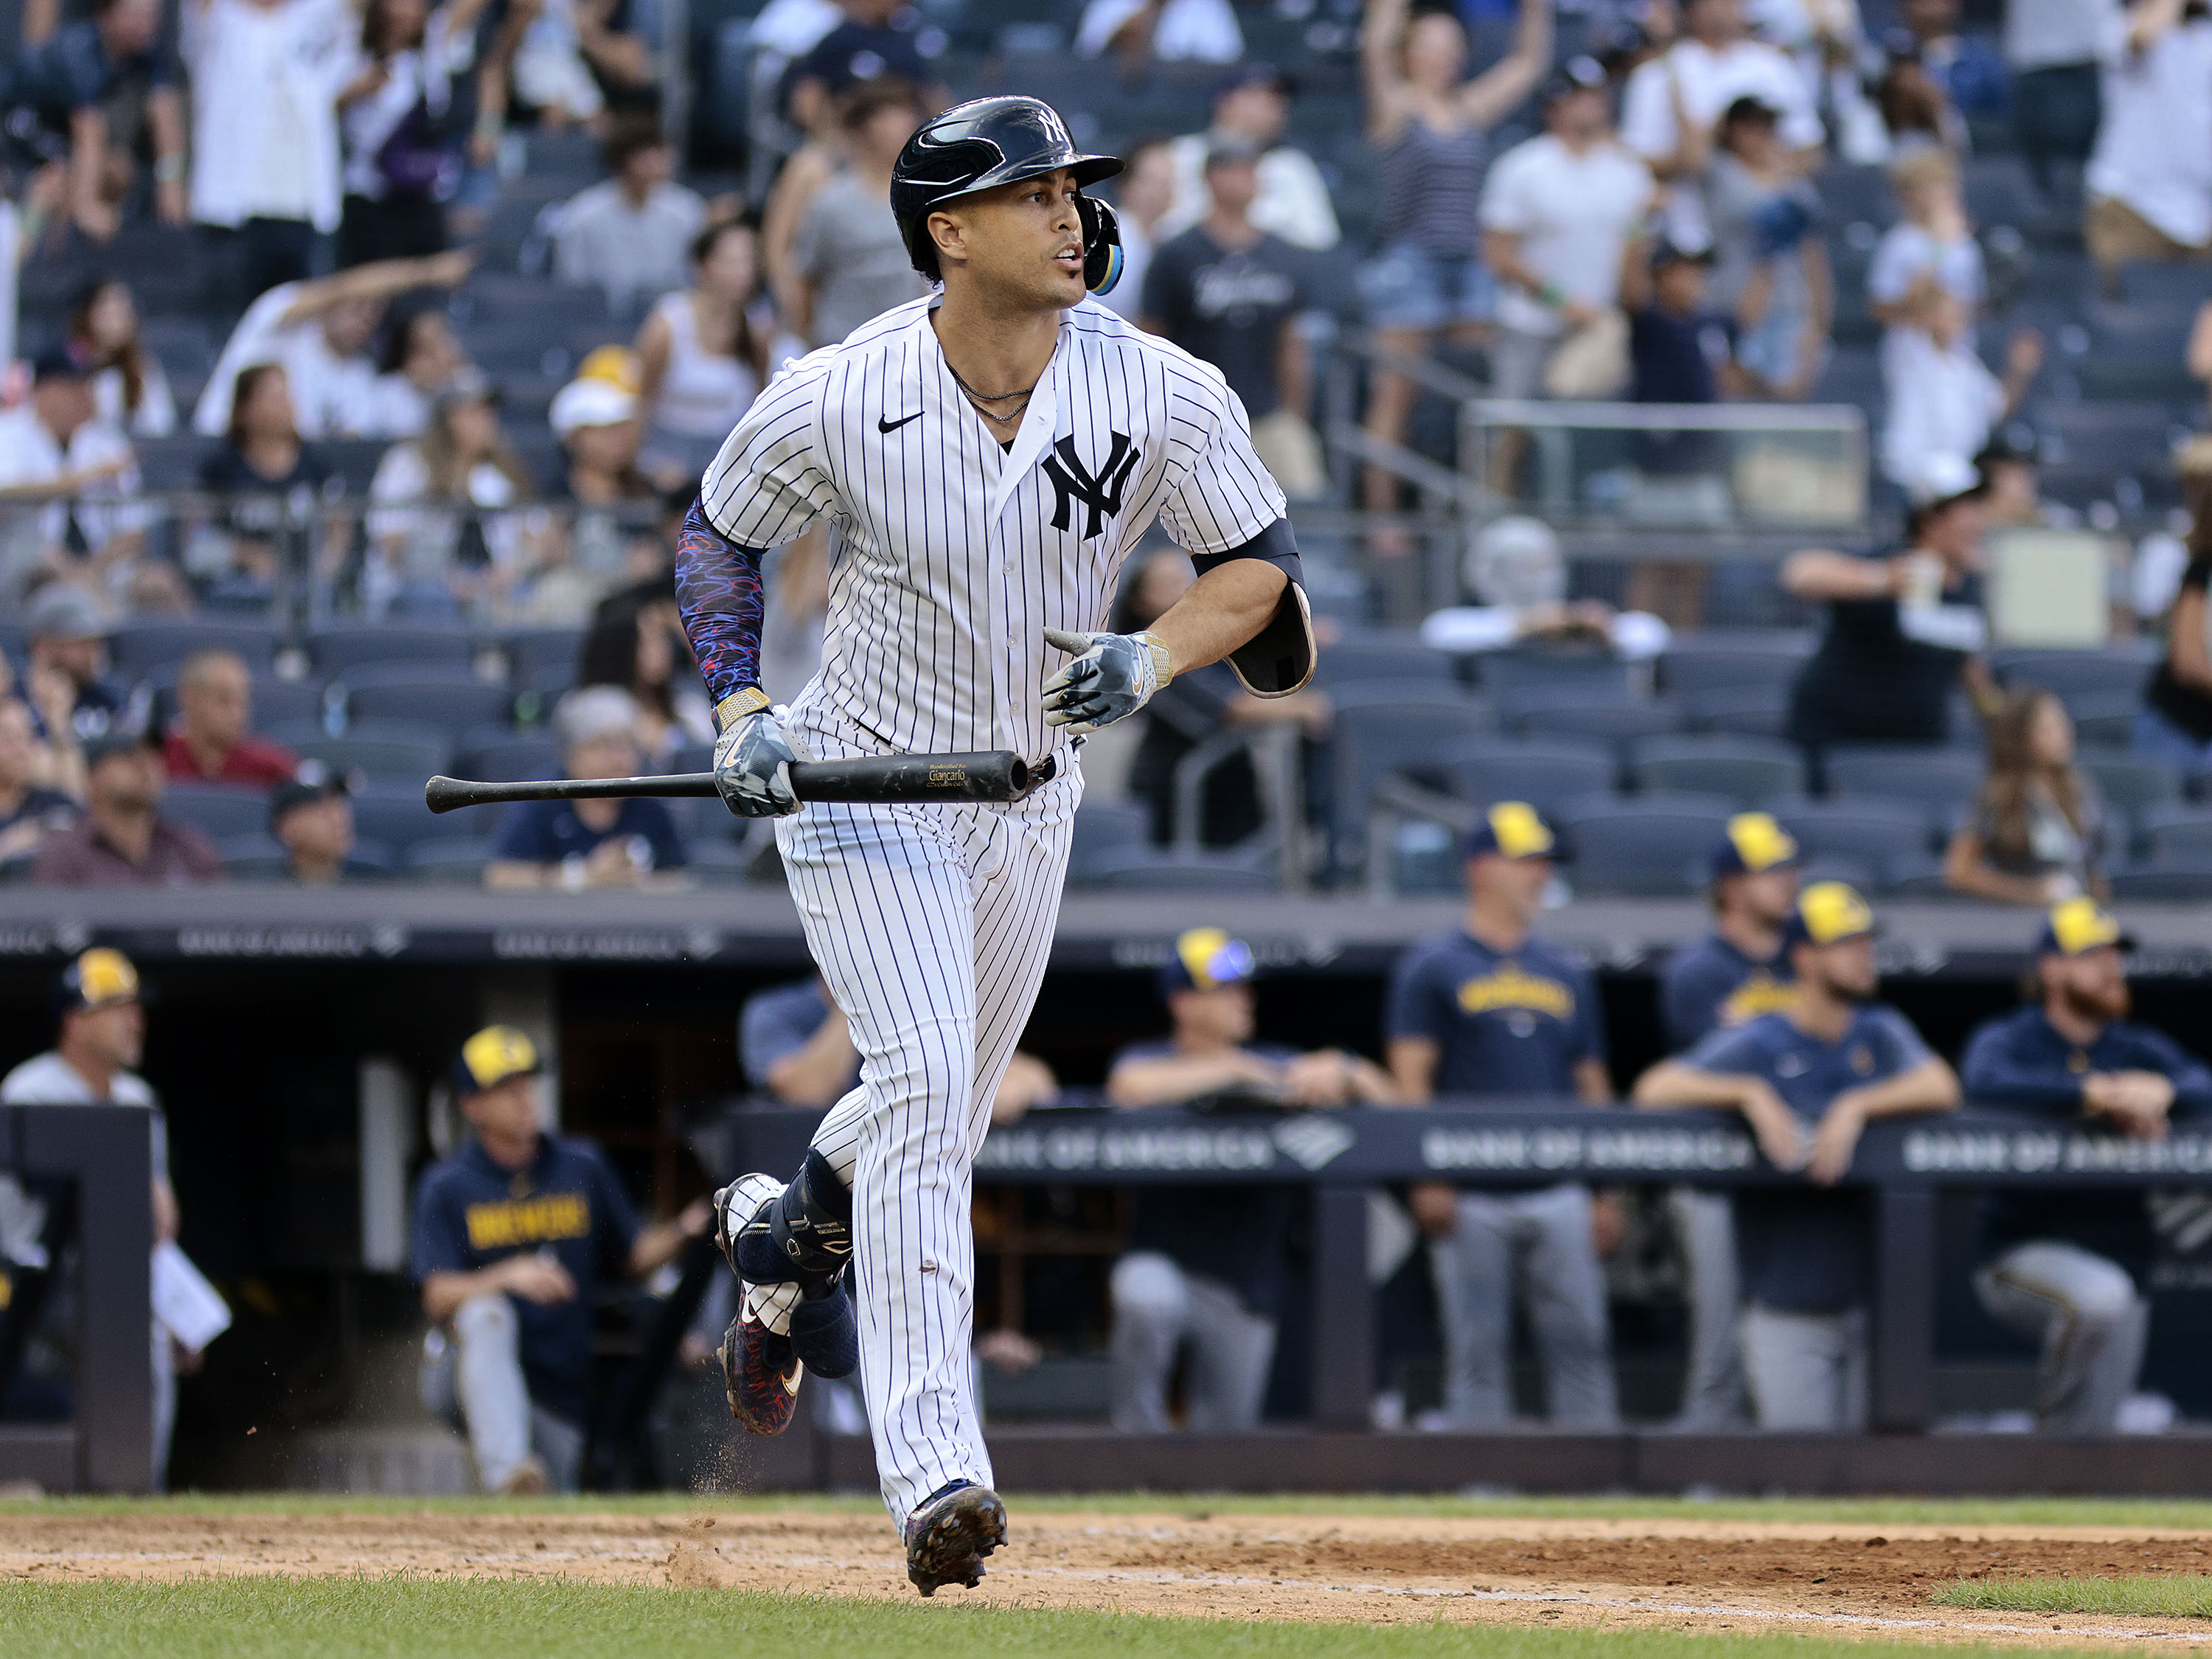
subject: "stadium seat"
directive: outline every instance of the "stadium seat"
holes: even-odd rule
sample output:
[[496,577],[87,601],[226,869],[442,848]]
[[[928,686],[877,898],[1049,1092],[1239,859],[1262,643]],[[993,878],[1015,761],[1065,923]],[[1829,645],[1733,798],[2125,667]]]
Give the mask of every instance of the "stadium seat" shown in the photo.
[[1710,852],[1724,835],[1734,804],[1719,796],[1682,794],[1571,804],[1560,812],[1571,880],[1577,891],[1629,895],[1671,895],[1692,892],[1703,885]]
[[1658,681],[1662,689],[1671,695],[1686,696],[1726,689],[1765,689],[1782,700],[1815,644],[1812,635],[1790,632],[1747,630],[1741,641],[1726,633],[1680,635],[1658,660]]
[[456,757],[457,775],[488,781],[514,781],[552,778],[561,775],[560,751],[550,738],[542,734],[521,735],[480,727],[465,733],[462,752]]
[[325,685],[313,680],[287,680],[272,678],[258,678],[252,688],[252,711],[257,728],[265,730],[278,726],[319,720],[324,712]]
[[1330,750],[1334,776],[1334,815],[1339,862],[1342,863],[1364,840],[1368,799],[1376,784],[1392,773],[1404,772],[1442,782],[1436,762],[1443,746],[1455,741],[1488,735],[1495,727],[1491,710],[1476,699],[1441,690],[1364,686],[1337,692]]
[[2109,878],[2114,901],[2195,902],[2212,900],[2212,863],[2186,868],[2149,866],[2118,871]]
[[402,662],[422,664],[441,663],[466,673],[475,653],[471,635],[459,630],[362,626],[321,631],[309,637],[309,654],[319,673],[337,676],[364,664]]
[[1833,798],[1885,797],[1917,801],[1936,821],[1963,811],[1977,798],[1985,775],[1985,763],[1978,751],[1926,747],[1839,746],[1828,750],[1823,759],[1828,794]]
[[2162,761],[2083,752],[2077,759],[2078,769],[2094,779],[2106,802],[2132,815],[2179,802],[2184,794],[2182,777],[2177,769]]
[[408,850],[400,866],[409,879],[439,884],[481,885],[485,866],[490,861],[490,842],[470,837],[442,837],[417,843]]
[[416,672],[413,664],[367,666],[347,676],[343,682],[350,720],[400,720],[418,721],[441,729],[456,738],[475,727],[503,723],[512,717],[514,698],[507,687],[443,671],[433,676]]
[[1271,869],[1225,854],[1180,858],[1160,853],[1128,852],[1104,856],[1091,866],[1087,885],[1114,890],[1174,890],[1212,894],[1274,892],[1279,884]]
[[2014,650],[1993,653],[1990,667],[2008,684],[2034,684],[2055,693],[2072,711],[2080,699],[2112,696],[2138,696],[2159,656],[2151,641],[2131,641],[2124,646],[2113,646],[2096,650]]
[[[252,881],[276,881],[289,878],[289,858],[282,844],[267,832],[228,838],[216,846],[226,875],[234,879]],[[385,879],[392,876],[393,866],[385,850],[373,842],[357,838],[353,851],[345,862],[345,878],[349,881]]]
[[2166,867],[2200,864],[2212,868],[2212,810],[2173,804],[2150,806],[2137,816],[2137,832],[2151,865]]
[[1841,800],[1805,800],[1768,803],[1768,809],[1797,841],[1802,853],[1810,859],[1838,857],[1861,860],[1887,874],[1907,862],[1927,859],[1931,850],[1931,830],[1925,807],[1914,801],[1863,797]]
[[400,855],[422,842],[460,836],[486,837],[495,829],[502,808],[493,806],[468,807],[444,814],[432,814],[424,802],[420,781],[372,780],[359,786],[350,797],[357,836],[379,844]]
[[1609,792],[1617,780],[1618,761],[1610,746],[1602,743],[1560,739],[1541,741],[1478,738],[1446,745],[1437,755],[1449,793],[1462,799],[1485,805],[1501,800],[1524,800],[1548,814],[1565,802]]
[[200,650],[217,647],[235,653],[258,677],[270,672],[275,656],[277,641],[272,629],[250,623],[194,620],[124,623],[110,636],[111,659],[115,672],[126,678],[143,678],[155,669],[177,665]]
[[513,631],[502,636],[501,645],[508,663],[509,678],[518,685],[527,684],[540,672],[556,668],[566,671],[568,678],[562,682],[562,688],[574,682],[586,630],[574,628],[544,628]]
[[1577,738],[1612,744],[1624,757],[1635,741],[1680,731],[1682,713],[1672,702],[1575,688],[1563,688],[1547,691],[1528,690],[1516,695],[1503,717],[1508,729],[1523,737]]
[[1370,633],[1357,635],[1321,649],[1316,665],[1315,684],[1332,688],[1389,683],[1403,686],[1430,685],[1448,689],[1456,684],[1456,662],[1450,654],[1427,647],[1410,630],[1399,637],[1387,638]]
[[447,771],[454,744],[438,727],[416,722],[399,720],[361,720],[351,723],[345,736],[331,738],[317,728],[282,728],[270,733],[306,758],[314,759],[339,774],[359,771],[372,779],[386,778],[419,785],[430,775]]
[[268,817],[268,796],[266,791],[246,786],[183,782],[170,784],[162,794],[160,814],[189,824],[215,842],[266,830]]
[[1686,694],[1680,702],[1682,721],[1686,731],[1753,737],[1781,738],[1786,731],[1789,703],[1787,689],[1779,691],[1764,687],[1735,687]]
[[1523,691],[1571,688],[1598,693],[1612,690],[1625,697],[1632,692],[1627,665],[1609,653],[1595,651],[1558,651],[1528,648],[1483,653],[1473,659],[1478,682],[1484,691],[1503,702]]
[[2131,693],[2087,695],[2068,702],[2075,723],[2077,744],[2086,752],[2097,750],[2122,750],[2131,746],[2135,728],[2143,706],[2139,694]]
[[1728,796],[1746,809],[1771,798],[1797,793],[1803,783],[1802,750],[1779,739],[1749,738],[1726,734],[1671,735],[1647,738],[1634,745],[1631,763],[1640,787],[1652,791],[1700,793]]
[[1146,849],[1149,845],[1150,811],[1139,801],[1098,799],[1084,802],[1076,811],[1068,863],[1070,882],[1085,882],[1092,866],[1100,860]]

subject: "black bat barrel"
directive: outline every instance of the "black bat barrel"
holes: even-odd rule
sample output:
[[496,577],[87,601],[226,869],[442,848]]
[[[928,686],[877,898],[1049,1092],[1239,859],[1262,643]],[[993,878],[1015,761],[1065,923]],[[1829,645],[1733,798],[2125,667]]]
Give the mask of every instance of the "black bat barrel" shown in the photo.
[[[907,755],[793,763],[791,771],[793,789],[802,801],[847,802],[961,801],[1004,802],[1018,799],[1029,791],[1030,778],[1027,763],[1010,750],[964,753]],[[713,797],[718,794],[711,772],[629,778],[484,782],[435,776],[425,785],[425,803],[434,814],[474,805],[538,799]]]

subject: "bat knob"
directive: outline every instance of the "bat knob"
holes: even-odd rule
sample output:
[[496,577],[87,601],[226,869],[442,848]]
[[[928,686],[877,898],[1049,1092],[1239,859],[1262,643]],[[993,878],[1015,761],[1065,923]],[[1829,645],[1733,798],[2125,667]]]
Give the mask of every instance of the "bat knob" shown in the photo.
[[434,814],[445,812],[469,804],[468,786],[462,781],[442,775],[428,778],[424,787],[424,799],[427,809]]

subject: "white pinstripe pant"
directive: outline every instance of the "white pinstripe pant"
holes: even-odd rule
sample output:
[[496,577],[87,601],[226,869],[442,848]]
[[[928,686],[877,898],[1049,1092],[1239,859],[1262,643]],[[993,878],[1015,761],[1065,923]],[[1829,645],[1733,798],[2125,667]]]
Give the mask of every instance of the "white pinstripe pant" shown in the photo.
[[[861,1085],[831,1108],[813,1142],[850,1187],[863,1388],[884,1501],[901,1522],[932,1492],[952,1480],[992,1481],[975,1398],[970,1357],[975,1278],[970,1207],[972,1160],[988,1127],[990,1102],[1032,1009],[1051,945],[1081,780],[1066,764],[1060,776],[1013,805],[812,805],[775,825],[779,847],[811,948],[862,1057]],[[817,758],[873,751],[816,727],[796,734]]]

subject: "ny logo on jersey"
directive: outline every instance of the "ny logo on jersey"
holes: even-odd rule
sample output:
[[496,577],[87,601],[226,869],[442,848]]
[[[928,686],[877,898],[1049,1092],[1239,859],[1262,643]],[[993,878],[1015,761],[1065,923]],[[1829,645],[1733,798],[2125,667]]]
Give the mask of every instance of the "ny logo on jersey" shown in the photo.
[[1051,527],[1062,532],[1071,528],[1071,503],[1079,500],[1087,507],[1086,526],[1079,539],[1086,541],[1101,534],[1103,518],[1119,514],[1127,481],[1140,457],[1128,435],[1118,431],[1111,433],[1111,447],[1103,465],[1096,475],[1086,469],[1077,453],[1072,436],[1060,439],[1042,465],[1056,491],[1056,504]]

